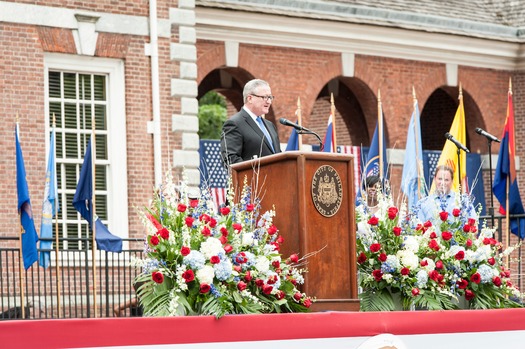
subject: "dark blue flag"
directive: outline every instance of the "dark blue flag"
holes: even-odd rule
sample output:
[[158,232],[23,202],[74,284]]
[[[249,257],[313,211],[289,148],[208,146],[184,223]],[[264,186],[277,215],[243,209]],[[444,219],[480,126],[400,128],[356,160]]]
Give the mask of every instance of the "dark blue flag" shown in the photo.
[[299,150],[299,136],[295,128],[293,128],[290,135],[285,151],[294,151]]
[[15,128],[16,156],[17,183],[18,209],[21,225],[23,230],[21,234],[22,246],[22,251],[24,266],[26,270],[38,259],[37,247],[38,237],[34,224],[30,199],[26,177],[26,173],[22,151],[19,140],[18,129],[18,123]]
[[[76,190],[73,200],[73,206],[89,224],[90,229],[92,229],[92,208],[93,188],[92,171],[91,148],[91,141],[89,141],[84,158],[84,160]],[[95,237],[97,244],[97,248],[103,250],[111,252],[122,252],[122,239],[110,233],[106,226],[96,216],[95,225]]]

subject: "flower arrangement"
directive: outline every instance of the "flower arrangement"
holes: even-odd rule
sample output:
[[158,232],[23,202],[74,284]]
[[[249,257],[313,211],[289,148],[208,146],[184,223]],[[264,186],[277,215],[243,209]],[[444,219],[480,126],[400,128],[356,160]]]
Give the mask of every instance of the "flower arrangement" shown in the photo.
[[514,247],[503,251],[501,244],[494,239],[494,230],[484,226],[478,232],[478,221],[468,217],[462,209],[465,205],[458,203],[457,208],[450,213],[444,211],[435,213],[436,220],[423,222],[418,221],[413,212],[408,212],[403,205],[400,210],[394,205],[391,196],[379,193],[379,209],[374,215],[363,205],[357,207],[358,230],[357,235],[357,252],[361,305],[363,311],[375,311],[396,310],[396,298],[404,310],[418,308],[431,310],[458,309],[463,300],[468,308],[481,309],[512,307],[521,307],[520,301],[523,297],[510,280],[510,271],[504,267],[504,258],[509,256]]
[[[142,273],[138,275],[135,281],[139,285],[137,294],[146,316],[205,315],[213,315],[218,318],[228,314],[243,314],[282,312],[307,312],[314,300],[300,291],[297,287],[304,282],[303,258],[294,253],[284,260],[279,252],[280,246],[284,241],[277,228],[272,222],[276,212],[268,211],[259,216],[260,200],[253,195],[245,180],[239,203],[222,207],[218,213],[210,199],[209,191],[203,190],[198,198],[191,198],[184,184],[179,188],[174,185],[172,177],[168,175],[165,183],[155,195],[151,207],[142,212],[142,219],[147,231],[145,258],[135,261],[135,265],[142,268]],[[227,202],[233,203],[232,189]]]

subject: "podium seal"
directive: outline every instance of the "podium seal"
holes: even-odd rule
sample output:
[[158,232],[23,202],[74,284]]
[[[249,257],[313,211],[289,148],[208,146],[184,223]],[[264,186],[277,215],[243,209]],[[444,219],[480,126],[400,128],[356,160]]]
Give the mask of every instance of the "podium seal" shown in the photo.
[[341,205],[343,193],[341,179],[339,175],[335,169],[328,165],[324,165],[319,167],[313,176],[311,189],[312,191],[312,197],[315,207],[322,216],[329,217],[334,216],[338,211]]

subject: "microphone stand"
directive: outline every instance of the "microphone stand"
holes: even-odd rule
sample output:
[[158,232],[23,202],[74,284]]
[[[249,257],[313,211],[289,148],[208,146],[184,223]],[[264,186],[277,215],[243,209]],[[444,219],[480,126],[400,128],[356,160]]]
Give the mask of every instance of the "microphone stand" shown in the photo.
[[314,131],[307,130],[303,128],[304,129],[298,130],[296,129],[297,134],[310,134],[314,135],[318,139],[320,146],[320,151],[323,151],[324,147],[323,143],[320,137],[317,133],[313,132]]
[[492,175],[493,177],[492,170],[492,157],[491,148],[492,140],[488,138],[487,139],[488,150],[489,160],[489,175],[491,195],[490,196],[490,206],[488,209],[489,214],[491,218],[492,227],[494,227],[495,221],[494,209],[493,196],[492,190],[493,182]]

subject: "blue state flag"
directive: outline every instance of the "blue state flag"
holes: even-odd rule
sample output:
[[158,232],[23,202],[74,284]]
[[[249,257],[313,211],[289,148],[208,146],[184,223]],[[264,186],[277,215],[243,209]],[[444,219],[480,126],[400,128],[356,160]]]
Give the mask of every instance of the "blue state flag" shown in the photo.
[[[365,165],[363,169],[363,179],[373,175],[380,176],[380,150],[378,130],[377,124],[376,126],[371,143]],[[386,159],[386,146],[383,134],[382,147],[382,153],[381,151],[383,157],[382,161],[383,165],[383,176],[386,176],[388,165]]]
[[285,151],[292,151],[299,150],[299,136],[295,128],[293,128],[288,141]]
[[405,156],[402,175],[401,188],[403,192],[407,197],[408,201],[408,208],[411,209],[418,201],[422,197],[426,196],[426,186],[423,171],[423,163],[422,159],[423,155],[421,139],[421,135],[419,119],[420,118],[417,100],[414,104],[414,110],[409,125],[407,136]]
[[21,237],[22,251],[24,267],[26,270],[33,265],[32,264],[38,260],[37,244],[38,240],[38,236],[34,224],[31,204],[26,177],[26,173],[22,151],[19,140],[18,123],[15,128],[16,167],[17,175],[17,185],[18,207],[22,229]]
[[[492,191],[500,203],[500,213],[506,214],[507,209],[510,214],[521,214],[525,213],[518,187],[515,159],[515,142],[514,119],[514,114],[512,98],[512,92],[509,90],[508,97],[507,116],[503,136],[501,142]],[[510,230],[521,239],[525,239],[525,219],[511,219]],[[509,182],[509,187],[507,193],[507,182]],[[507,198],[508,200],[508,208],[507,205]]]
[[324,146],[323,149],[324,152],[336,152],[336,150],[334,144],[334,143],[333,120],[332,115],[330,115],[328,122],[327,129],[323,143]]
[[[90,141],[86,150],[85,156],[75,194],[73,200],[73,206],[89,224],[90,229],[93,229],[92,219],[93,221],[92,205],[93,191],[91,149],[91,141]],[[97,248],[103,250],[111,252],[122,252],[122,239],[110,233],[106,226],[96,216],[95,225],[95,237],[97,244]]]
[[45,268],[49,267],[50,259],[50,250],[52,247],[53,227],[52,220],[56,212],[59,211],[58,189],[57,184],[55,155],[55,129],[53,128],[50,139],[50,144],[46,174],[45,183],[43,207],[42,208],[42,217],[40,235],[40,252],[39,265]]

